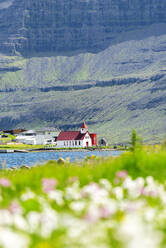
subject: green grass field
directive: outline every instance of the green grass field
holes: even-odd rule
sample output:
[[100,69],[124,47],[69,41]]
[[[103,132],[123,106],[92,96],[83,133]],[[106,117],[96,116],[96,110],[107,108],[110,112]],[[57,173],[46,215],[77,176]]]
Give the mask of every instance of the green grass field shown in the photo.
[[16,248],[59,248],[68,247],[72,248],[85,247],[91,248],[96,247],[111,247],[115,248],[128,247],[166,247],[166,241],[165,237],[166,223],[166,152],[163,147],[156,147],[152,150],[139,149],[132,152],[127,152],[116,158],[98,158],[94,156],[86,158],[84,161],[75,163],[50,161],[44,165],[40,165],[31,169],[5,170],[1,170],[0,175],[0,247],[11,248],[14,243]]
[[15,143],[12,144],[0,145],[0,150],[7,149],[12,149],[10,150],[15,149],[21,150],[28,149],[38,149],[46,147],[43,145],[33,145],[19,144],[13,144]]

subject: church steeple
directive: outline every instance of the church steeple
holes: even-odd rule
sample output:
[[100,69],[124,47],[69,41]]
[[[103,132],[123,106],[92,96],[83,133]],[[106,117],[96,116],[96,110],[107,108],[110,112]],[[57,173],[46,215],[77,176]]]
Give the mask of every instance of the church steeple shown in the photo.
[[88,130],[88,128],[86,124],[84,123],[86,122],[84,122],[81,127],[81,134],[85,134]]

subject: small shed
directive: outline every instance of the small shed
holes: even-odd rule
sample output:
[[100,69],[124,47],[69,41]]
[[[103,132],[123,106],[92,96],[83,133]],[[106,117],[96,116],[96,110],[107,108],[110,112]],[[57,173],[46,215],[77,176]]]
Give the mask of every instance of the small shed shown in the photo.
[[108,144],[107,140],[105,140],[107,139],[103,137],[99,139],[98,144],[100,146],[107,146]]

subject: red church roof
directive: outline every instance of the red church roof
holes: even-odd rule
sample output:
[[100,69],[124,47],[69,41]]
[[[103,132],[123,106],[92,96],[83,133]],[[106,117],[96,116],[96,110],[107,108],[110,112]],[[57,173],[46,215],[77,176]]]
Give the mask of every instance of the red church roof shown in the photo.
[[84,123],[86,122],[84,122],[81,127],[81,128],[85,128],[88,129],[87,125]]
[[57,141],[70,140],[83,140],[86,134],[85,132],[85,134],[81,134],[81,132],[79,131],[61,131],[58,137],[57,136]]

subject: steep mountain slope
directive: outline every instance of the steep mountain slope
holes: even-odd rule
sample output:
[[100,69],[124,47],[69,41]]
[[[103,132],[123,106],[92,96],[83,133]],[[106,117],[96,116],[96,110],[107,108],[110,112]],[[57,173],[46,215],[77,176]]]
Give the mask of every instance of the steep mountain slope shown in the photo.
[[140,134],[144,136],[148,142],[160,140],[165,137],[166,109],[166,87],[165,83],[166,75],[166,2],[157,0],[44,0],[0,0],[0,98],[0,128],[28,127],[54,125],[64,128],[78,127],[83,120],[87,121],[90,126],[91,130],[97,130],[100,136],[107,136],[112,143],[127,141],[131,128],[136,128]]

